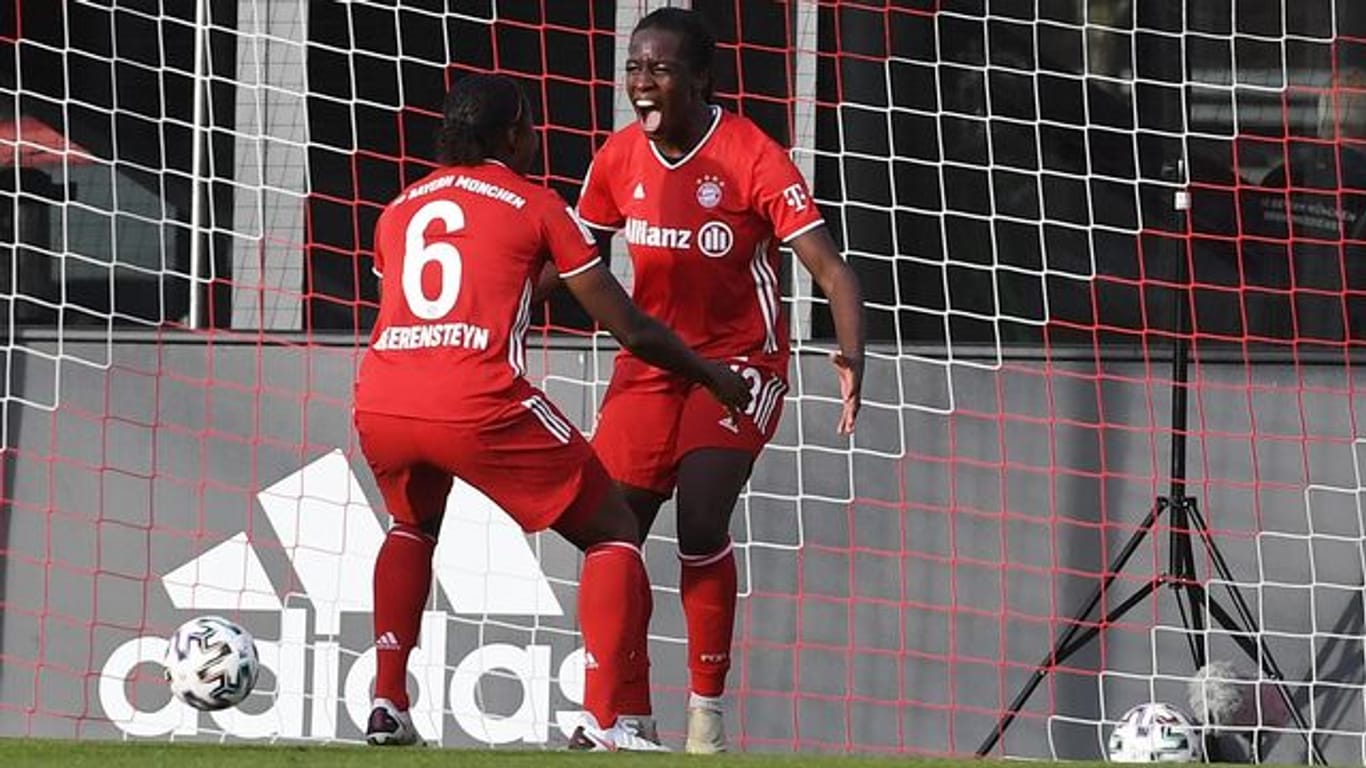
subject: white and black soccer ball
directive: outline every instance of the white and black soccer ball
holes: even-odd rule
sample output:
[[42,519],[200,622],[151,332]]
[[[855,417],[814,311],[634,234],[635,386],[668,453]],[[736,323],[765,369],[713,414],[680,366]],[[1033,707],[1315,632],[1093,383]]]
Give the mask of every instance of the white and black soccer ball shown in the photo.
[[196,709],[206,711],[222,710],[240,704],[255,686],[259,670],[259,660],[253,638],[243,627],[227,619],[216,616],[201,616],[186,622],[171,635],[164,660],[165,672],[172,693],[183,702]]
[[1111,733],[1108,744],[1109,761],[1123,763],[1164,762],[1200,762],[1203,758],[1203,741],[1201,732],[1192,719],[1176,707],[1163,703],[1140,704],[1126,712]]

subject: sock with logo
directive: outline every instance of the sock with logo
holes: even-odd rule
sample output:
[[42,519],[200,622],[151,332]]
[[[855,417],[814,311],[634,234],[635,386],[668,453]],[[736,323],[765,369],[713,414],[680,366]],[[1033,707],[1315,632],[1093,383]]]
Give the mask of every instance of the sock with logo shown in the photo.
[[628,658],[640,661],[624,666],[618,677],[618,688],[615,699],[618,714],[640,717],[652,716],[652,706],[650,690],[650,673],[648,642],[648,626],[653,608],[653,597],[647,573],[644,569],[642,560],[642,568],[636,591],[635,603],[640,607],[639,629],[631,634],[636,646],[628,653]]
[[405,711],[410,707],[406,686],[408,658],[418,639],[423,609],[428,598],[432,576],[432,561],[436,540],[418,529],[404,524],[395,524],[388,533],[378,555],[374,570],[374,629],[377,667],[374,688],[374,698],[387,698],[399,709]]
[[688,659],[692,692],[703,697],[714,698],[722,696],[729,667],[737,598],[737,571],[732,545],[728,542],[723,549],[713,554],[701,556],[679,555],[681,566],[680,589],[688,636]]
[[646,638],[651,608],[648,580],[639,549],[627,542],[609,542],[589,548],[585,555],[578,601],[579,620],[585,647],[584,707],[603,729],[612,726],[619,714],[650,715],[648,687],[648,653]]

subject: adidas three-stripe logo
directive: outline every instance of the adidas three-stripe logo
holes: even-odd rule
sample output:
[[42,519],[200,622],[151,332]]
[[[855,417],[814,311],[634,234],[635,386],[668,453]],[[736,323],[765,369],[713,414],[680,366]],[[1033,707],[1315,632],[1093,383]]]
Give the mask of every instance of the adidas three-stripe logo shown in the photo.
[[574,429],[562,419],[540,396],[536,395],[522,401],[522,405],[532,412],[548,431],[562,444],[567,444],[571,439]]

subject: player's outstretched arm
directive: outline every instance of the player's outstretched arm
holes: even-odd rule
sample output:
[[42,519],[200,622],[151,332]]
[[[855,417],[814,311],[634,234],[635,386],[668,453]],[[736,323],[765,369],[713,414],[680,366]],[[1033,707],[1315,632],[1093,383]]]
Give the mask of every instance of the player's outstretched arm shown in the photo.
[[796,254],[829,301],[840,351],[831,355],[831,360],[839,375],[843,408],[838,428],[840,434],[852,434],[861,404],[861,390],[864,368],[865,337],[862,294],[858,277],[840,255],[827,227],[819,226],[792,240],[790,244]]
[[728,408],[739,411],[747,407],[750,400],[749,384],[737,373],[724,364],[706,360],[689,348],[669,329],[636,306],[604,264],[600,263],[563,281],[584,309],[624,347],[644,361],[675,372],[705,386]]

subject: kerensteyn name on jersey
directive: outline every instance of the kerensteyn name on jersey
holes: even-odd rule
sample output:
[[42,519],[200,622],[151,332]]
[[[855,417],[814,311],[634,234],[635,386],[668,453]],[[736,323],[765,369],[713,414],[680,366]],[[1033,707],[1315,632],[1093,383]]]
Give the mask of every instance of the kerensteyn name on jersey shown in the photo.
[[489,340],[489,329],[464,323],[459,322],[438,324],[405,326],[392,326],[385,328],[371,348],[378,351],[391,350],[407,350],[443,347],[452,347],[476,350],[484,350],[488,348]]

